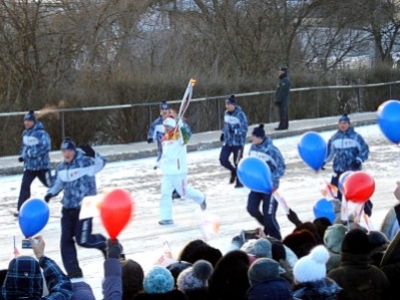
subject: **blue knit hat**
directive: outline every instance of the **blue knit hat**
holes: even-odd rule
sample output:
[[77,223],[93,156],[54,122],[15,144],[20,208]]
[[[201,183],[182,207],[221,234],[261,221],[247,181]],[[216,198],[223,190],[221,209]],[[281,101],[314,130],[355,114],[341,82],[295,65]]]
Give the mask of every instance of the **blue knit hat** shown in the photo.
[[236,99],[234,95],[231,95],[230,97],[225,100],[226,105],[227,104],[236,105]]
[[68,137],[66,137],[62,143],[61,146],[61,150],[71,150],[76,151],[76,144]]
[[29,112],[25,114],[24,118],[24,122],[26,120],[35,122],[36,124],[36,120],[37,121],[33,110],[29,111]]
[[26,256],[20,256],[10,261],[5,281],[4,281],[2,290],[2,294],[5,299],[19,299],[25,297],[32,297],[28,299],[38,299],[42,296],[43,286],[43,279],[38,261],[32,257]]
[[159,106],[160,110],[166,110],[170,109],[170,104],[167,103],[166,100],[162,100]]
[[340,117],[338,122],[346,122],[350,124],[350,119],[347,114],[344,114]]
[[252,133],[253,136],[260,138],[264,138],[266,134],[265,133],[264,126],[265,125],[261,124],[257,127],[255,127]]
[[170,271],[166,267],[157,265],[152,268],[147,274],[144,279],[143,283],[143,287],[145,291],[149,294],[163,294],[173,290],[175,282],[173,277]]

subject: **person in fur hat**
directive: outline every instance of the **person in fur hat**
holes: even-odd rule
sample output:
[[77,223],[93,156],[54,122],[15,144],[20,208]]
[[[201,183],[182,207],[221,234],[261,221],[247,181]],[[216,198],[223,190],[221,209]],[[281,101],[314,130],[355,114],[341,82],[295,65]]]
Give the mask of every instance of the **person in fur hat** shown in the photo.
[[389,290],[390,284],[384,272],[377,267],[371,264],[370,257],[370,244],[367,233],[363,229],[355,228],[347,232],[342,242],[341,253],[341,261],[339,266],[328,273],[327,276],[337,282],[339,286],[343,289],[338,295],[338,300],[354,300],[358,299],[369,300],[380,300],[389,299]]
[[326,277],[326,263],[329,257],[329,251],[322,245],[318,245],[311,250],[310,254],[299,259],[296,263],[293,270],[295,284],[293,287],[293,296],[300,299],[307,300],[319,300],[323,299],[328,300],[336,300],[337,294],[341,291],[341,287],[333,280]]
[[314,234],[308,230],[306,229],[302,229],[298,231],[295,231],[284,238],[282,242],[294,252],[299,259],[304,256],[309,254],[310,251],[318,244]]

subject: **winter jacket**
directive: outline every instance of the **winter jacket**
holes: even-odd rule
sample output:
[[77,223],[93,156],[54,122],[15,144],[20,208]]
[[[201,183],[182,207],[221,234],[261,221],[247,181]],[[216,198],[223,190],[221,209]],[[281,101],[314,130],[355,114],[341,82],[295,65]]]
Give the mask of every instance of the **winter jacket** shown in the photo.
[[[148,132],[147,137],[148,139],[151,138],[157,142],[158,152],[159,150],[159,155],[162,155],[162,139],[165,133],[163,122],[164,120],[162,116],[160,116],[155,120],[153,121]],[[184,127],[191,137],[192,133],[190,126],[186,123],[187,122],[181,121]]]
[[338,173],[338,172],[353,171],[358,171],[351,168],[351,164],[356,161],[358,161],[361,163],[367,160],[369,155],[369,148],[362,136],[355,132],[353,127],[350,127],[347,131],[343,132],[339,130],[332,136],[328,143],[328,151],[327,156],[325,159],[325,164],[333,159],[333,170]]
[[378,267],[371,265],[369,254],[358,254],[342,253],[340,266],[337,268],[330,271],[327,276],[335,281],[343,290],[338,295],[338,300],[380,300],[389,299],[388,291],[390,284],[385,274]]
[[328,278],[324,278],[314,282],[307,282],[298,284],[293,287],[293,296],[300,299],[305,300],[337,300],[337,294],[342,290],[340,286],[334,281]]
[[236,105],[234,112],[225,111],[224,118],[224,122],[223,133],[224,139],[223,141],[225,145],[230,146],[245,146],[246,141],[248,126],[247,116],[246,115],[240,106]]
[[247,293],[247,300],[288,300],[293,299],[293,298],[290,286],[287,280],[280,278],[274,278],[264,282],[260,282],[252,284]]
[[104,274],[105,278],[102,284],[103,292],[103,296],[105,300],[122,300],[122,269],[121,264],[119,260],[114,258],[108,258],[104,263]]
[[279,188],[279,182],[280,178],[284,175],[286,167],[283,156],[278,148],[273,145],[271,138],[265,137],[262,143],[258,144],[252,144],[249,152],[249,156],[257,157],[265,161],[268,165],[271,171],[272,183],[274,188]]
[[47,132],[45,131],[42,123],[37,121],[34,126],[29,129],[24,130],[22,137],[22,146],[20,151],[19,156],[24,159],[24,169],[33,171],[40,170],[46,170],[50,169],[50,158],[49,154],[51,150],[51,141],[49,136]]
[[278,106],[288,106],[290,101],[290,93],[291,83],[290,79],[286,74],[280,78],[279,84],[277,89],[276,94],[275,104]]
[[187,149],[186,145],[190,138],[192,132],[188,132],[184,124],[180,123],[179,126],[173,132],[165,134],[162,140],[162,147],[163,151],[161,159],[161,169],[164,175],[173,175],[184,174],[188,172],[187,163]]
[[76,155],[72,162],[69,163],[63,162],[56,168],[56,178],[53,185],[48,192],[54,196],[64,190],[64,194],[62,200],[62,204],[64,208],[79,208],[84,197],[98,194],[97,193],[95,175],[102,170],[105,165],[106,160],[100,154],[96,153],[94,158],[86,156],[79,150],[77,150]]
[[[70,281],[53,260],[44,256],[39,259],[39,263],[31,257],[27,259],[23,257],[15,259],[10,262],[10,266],[8,270],[6,278],[2,288],[2,295],[5,300],[21,299],[40,300],[38,299],[53,300],[67,300],[72,298],[72,286]],[[43,276],[45,279],[49,293],[47,296],[42,297],[43,287],[43,280],[40,268],[43,270]]]

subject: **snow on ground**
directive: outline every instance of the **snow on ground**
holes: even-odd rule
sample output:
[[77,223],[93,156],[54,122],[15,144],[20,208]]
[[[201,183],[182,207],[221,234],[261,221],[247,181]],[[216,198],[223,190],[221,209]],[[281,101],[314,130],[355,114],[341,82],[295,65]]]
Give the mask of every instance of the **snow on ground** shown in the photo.
[[[150,268],[161,254],[161,243],[167,240],[176,256],[188,241],[203,237],[199,225],[199,206],[188,200],[174,200],[174,226],[158,226],[158,204],[160,196],[161,172],[153,170],[155,158],[109,163],[98,175],[97,180],[99,192],[112,188],[124,188],[131,192],[135,202],[135,210],[131,221],[121,234],[119,240],[123,244],[126,256],[139,262],[146,271]],[[208,203],[207,214],[211,217],[218,217],[220,221],[219,234],[211,235],[207,241],[211,245],[218,248],[223,252],[227,249],[233,236],[237,235],[242,229],[253,229],[259,226],[246,212],[248,189],[234,189],[233,185],[228,185],[229,173],[219,165],[219,149],[188,153],[189,175],[189,183],[206,194]],[[400,176],[400,149],[386,140],[377,125],[355,128],[363,135],[370,148],[370,158],[364,165],[364,171],[368,172],[375,178],[376,188],[373,198],[374,208],[371,221],[378,230],[386,213],[397,201],[392,195]],[[281,181],[280,192],[304,222],[314,219],[312,208],[315,202],[322,197],[317,184],[324,179],[329,181],[332,172],[330,163],[320,174],[316,174],[300,160],[297,150],[300,135],[288,138],[275,139],[274,143],[281,150],[287,165],[287,171]],[[9,210],[15,209],[22,175],[0,177],[0,225],[2,229],[0,233],[0,268],[6,268],[12,252],[14,235],[18,246],[23,238],[15,218],[10,215]],[[103,256],[98,250],[79,248],[78,254],[84,274],[94,289],[97,299],[101,299],[101,280],[103,272]],[[50,221],[42,232],[46,243],[46,254],[57,261],[62,267],[59,249],[61,195],[52,199],[50,204],[51,214]],[[283,211],[279,208],[277,216],[284,237],[293,230],[294,225],[288,221]],[[37,179],[32,186],[32,197],[43,198],[46,190]],[[100,221],[97,217],[94,221],[94,232],[106,233]],[[327,140],[335,131],[328,131],[320,134]],[[23,250],[23,254],[30,254],[27,250]],[[246,145],[245,154],[250,146]]]

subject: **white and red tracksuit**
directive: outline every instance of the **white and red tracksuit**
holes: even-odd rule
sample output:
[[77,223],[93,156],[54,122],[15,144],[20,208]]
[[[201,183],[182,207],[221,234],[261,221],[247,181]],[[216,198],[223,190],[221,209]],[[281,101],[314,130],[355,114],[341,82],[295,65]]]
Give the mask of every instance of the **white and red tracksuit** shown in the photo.
[[205,195],[187,184],[187,175],[188,171],[187,164],[187,148],[182,136],[181,131],[177,128],[170,133],[165,134],[162,140],[162,147],[163,151],[161,159],[161,168],[163,175],[161,187],[160,216],[160,220],[173,220],[173,214],[172,193],[175,189],[183,198],[190,199],[200,204],[205,200]]

